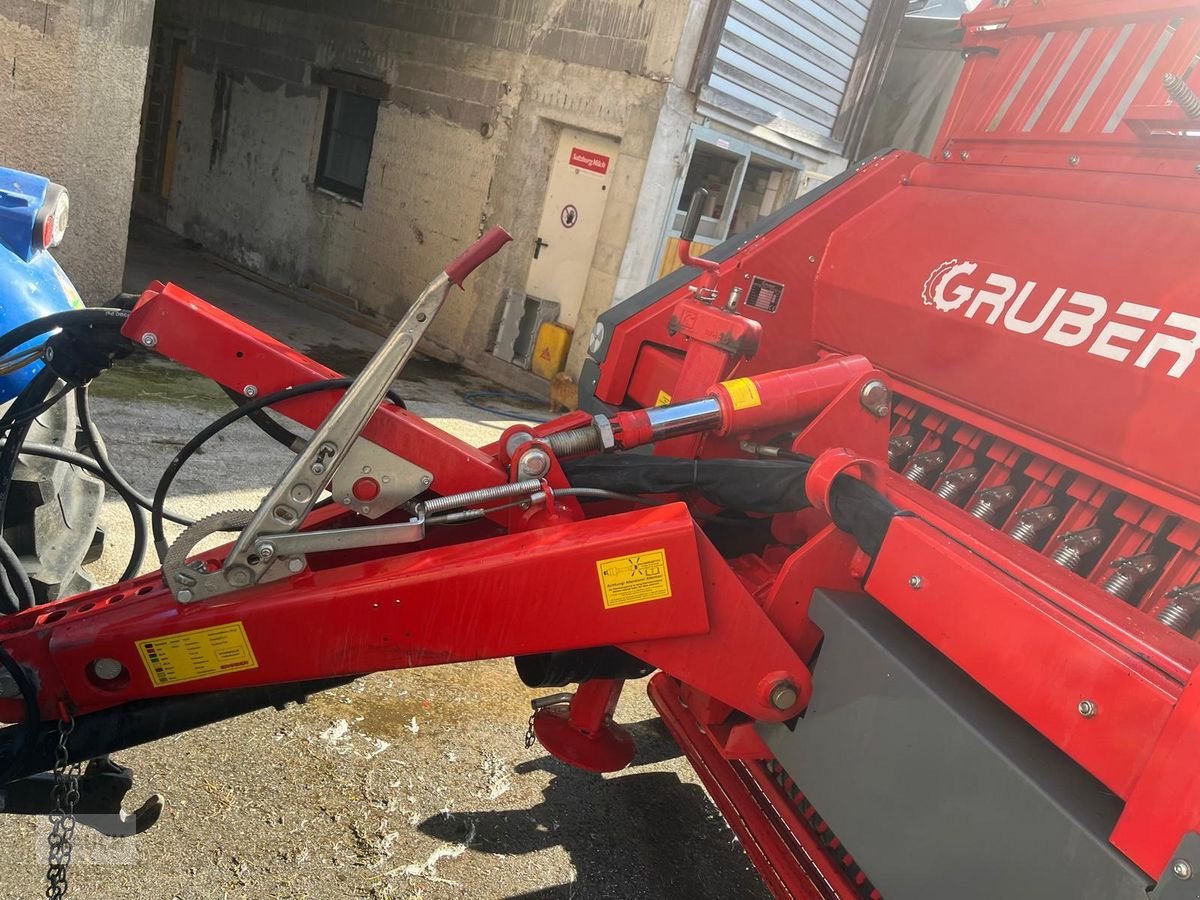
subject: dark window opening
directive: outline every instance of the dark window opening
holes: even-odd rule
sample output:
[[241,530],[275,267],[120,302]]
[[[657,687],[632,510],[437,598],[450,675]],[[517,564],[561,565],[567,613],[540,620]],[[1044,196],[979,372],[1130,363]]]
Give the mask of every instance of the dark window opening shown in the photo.
[[363,201],[368,169],[376,129],[379,99],[331,87],[327,91],[326,110],[315,182],[317,187],[325,189],[355,201]]

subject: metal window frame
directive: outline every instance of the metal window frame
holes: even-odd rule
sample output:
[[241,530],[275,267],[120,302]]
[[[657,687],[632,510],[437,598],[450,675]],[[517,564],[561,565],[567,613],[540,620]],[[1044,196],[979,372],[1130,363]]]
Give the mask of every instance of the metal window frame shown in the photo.
[[[369,92],[352,89],[346,85],[338,85],[326,83],[325,104],[320,144],[314,179],[314,186],[360,204],[364,199],[370,158],[373,151],[374,140],[378,125],[378,113],[381,97],[378,92]],[[368,149],[368,169],[364,173],[362,185],[355,185],[344,182],[327,174],[326,169],[331,141],[337,130],[334,124],[334,119],[337,100],[340,94],[354,95],[374,102],[375,121],[372,125]],[[357,77],[356,82],[366,80]]]

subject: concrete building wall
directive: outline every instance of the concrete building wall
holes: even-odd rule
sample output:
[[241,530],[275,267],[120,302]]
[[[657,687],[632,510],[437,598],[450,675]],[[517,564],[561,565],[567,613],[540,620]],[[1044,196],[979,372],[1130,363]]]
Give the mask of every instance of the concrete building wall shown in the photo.
[[[598,312],[610,305],[685,21],[693,0],[453,0],[432,4],[409,0],[345,0],[337,5],[299,0],[159,0],[158,24],[185,39],[188,52],[180,94],[178,146],[166,216],[168,226],[271,278],[327,290],[394,319],[428,280],[489,224],[504,224],[515,241],[445,306],[425,348],[485,369],[498,365],[486,353],[498,320],[502,289],[524,287],[558,128],[568,126],[615,138],[621,143],[579,321],[582,337]],[[324,113],[323,71],[347,71],[386,82],[363,202],[354,204],[313,187]],[[577,369],[583,354],[575,352],[569,368]]]
[[0,71],[4,82],[0,113],[0,164],[44,175],[68,188],[71,198],[70,228],[56,255],[88,304],[104,303],[120,290],[142,101],[154,5],[153,0],[8,0],[0,4]]

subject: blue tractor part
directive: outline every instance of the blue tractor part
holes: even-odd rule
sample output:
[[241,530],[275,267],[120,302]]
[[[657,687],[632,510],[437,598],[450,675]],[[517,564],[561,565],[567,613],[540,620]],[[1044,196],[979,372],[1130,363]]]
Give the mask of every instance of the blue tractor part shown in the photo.
[[[83,308],[83,303],[76,289],[49,251],[60,242],[67,223],[69,204],[66,190],[44,177],[0,167],[0,334],[35,319],[72,308]],[[0,403],[7,402],[17,395],[43,367],[39,359],[0,376]],[[15,360],[44,343],[49,335],[42,335],[14,350],[8,359]]]

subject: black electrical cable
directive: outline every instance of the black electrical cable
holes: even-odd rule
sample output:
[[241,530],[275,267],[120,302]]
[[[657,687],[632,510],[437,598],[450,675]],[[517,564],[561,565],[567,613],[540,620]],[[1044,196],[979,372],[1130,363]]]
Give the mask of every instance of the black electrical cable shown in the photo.
[[4,645],[0,643],[0,664],[12,678],[19,690],[25,705],[25,719],[11,728],[20,728],[20,743],[9,759],[0,778],[0,785],[7,783],[23,758],[32,748],[40,731],[41,719],[37,691],[27,673],[8,652]]
[[[123,491],[135,500],[136,504],[149,512],[153,507],[153,501],[139,491],[115,469],[107,453],[100,433],[91,416],[87,387],[82,386],[75,389],[76,407],[78,416],[88,448],[102,472],[97,473],[116,488]],[[196,523],[194,519],[164,510],[163,516],[167,520],[186,527]]]
[[191,456],[205,443],[222,430],[253,412],[286,400],[322,391],[348,388],[355,379],[344,377],[306,383],[257,397],[230,411],[212,422],[194,436],[174,457],[163,472],[153,497],[151,515],[151,526],[156,552],[161,563],[168,549],[164,527],[163,509],[168,491],[177,473]]

